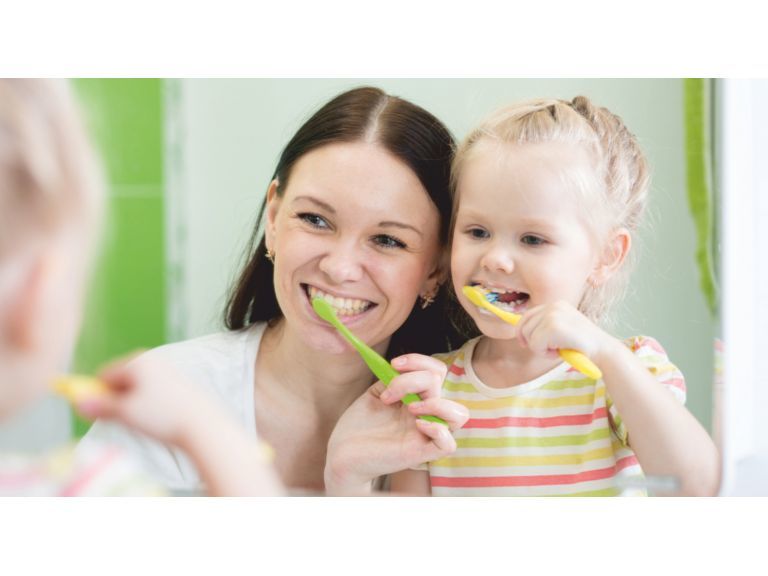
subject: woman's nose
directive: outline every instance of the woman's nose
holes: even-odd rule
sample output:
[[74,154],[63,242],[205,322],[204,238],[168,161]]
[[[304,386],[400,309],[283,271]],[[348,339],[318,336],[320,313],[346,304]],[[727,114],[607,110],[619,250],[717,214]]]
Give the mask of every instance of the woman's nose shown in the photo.
[[360,248],[355,243],[342,243],[340,242],[331,247],[325,255],[320,259],[319,266],[320,270],[335,284],[341,284],[347,282],[352,282],[360,280],[363,274],[362,256]]
[[512,253],[508,248],[497,243],[489,247],[483,256],[481,263],[482,267],[491,272],[499,272],[509,274],[514,270],[514,259]]

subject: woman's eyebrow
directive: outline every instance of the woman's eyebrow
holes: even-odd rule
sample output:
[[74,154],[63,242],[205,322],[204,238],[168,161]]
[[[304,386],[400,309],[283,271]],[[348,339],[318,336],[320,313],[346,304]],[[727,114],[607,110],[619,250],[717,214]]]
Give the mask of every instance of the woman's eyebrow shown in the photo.
[[[303,200],[308,201],[324,209],[332,214],[336,214],[336,210],[330,205],[322,201],[311,196],[302,195],[304,196],[298,196],[293,199],[293,203]],[[395,221],[383,221],[378,224],[381,227],[393,227],[395,228],[412,230],[420,236],[424,234],[416,227],[412,225]]]
[[418,234],[419,236],[423,236],[423,233],[419,229],[412,225],[399,222],[395,221],[383,221],[378,223],[380,227],[392,227],[411,230]]
[[334,214],[336,213],[335,209],[330,205],[322,201],[310,196],[298,196],[294,198],[292,204],[300,200],[306,200],[311,202],[331,213]]

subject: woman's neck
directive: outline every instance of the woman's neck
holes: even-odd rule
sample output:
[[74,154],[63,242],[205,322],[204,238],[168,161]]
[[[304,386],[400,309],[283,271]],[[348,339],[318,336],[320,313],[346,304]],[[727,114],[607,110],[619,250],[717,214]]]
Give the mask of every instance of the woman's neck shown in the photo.
[[279,381],[281,394],[292,396],[296,401],[314,408],[317,416],[328,415],[339,415],[375,381],[375,377],[356,352],[352,350],[342,354],[331,354],[309,348],[297,334],[293,333],[284,320],[280,320],[274,326],[267,326],[264,333],[258,359],[259,364],[275,376],[274,381]]
[[475,347],[472,359],[472,365],[473,369],[483,383],[490,387],[503,388],[521,384],[532,380],[546,373],[563,361],[559,358],[534,354],[528,349],[521,347],[517,338],[509,340],[500,340],[482,336]]

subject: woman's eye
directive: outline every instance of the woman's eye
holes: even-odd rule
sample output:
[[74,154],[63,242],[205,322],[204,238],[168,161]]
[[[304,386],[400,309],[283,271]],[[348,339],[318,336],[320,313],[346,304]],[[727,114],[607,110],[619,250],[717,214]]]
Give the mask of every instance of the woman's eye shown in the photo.
[[546,242],[544,239],[537,236],[531,235],[526,235],[521,238],[522,243],[527,245],[536,246],[542,245]]
[[405,248],[406,244],[398,239],[394,237],[387,235],[378,235],[373,238],[373,242],[382,247],[390,249],[391,248]]
[[481,228],[471,228],[466,232],[470,237],[478,239],[485,239],[490,237],[490,234],[485,229]]
[[322,217],[316,214],[312,213],[298,213],[298,218],[307,223],[311,226],[315,228],[324,229],[330,228],[328,222]]

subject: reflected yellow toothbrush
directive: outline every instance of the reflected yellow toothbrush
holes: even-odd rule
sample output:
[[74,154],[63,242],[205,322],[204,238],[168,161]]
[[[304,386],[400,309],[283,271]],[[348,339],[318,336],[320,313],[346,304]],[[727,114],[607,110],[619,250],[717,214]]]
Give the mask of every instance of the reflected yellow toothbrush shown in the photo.
[[99,380],[90,376],[74,375],[69,375],[56,378],[52,384],[53,391],[65,397],[68,401],[74,405],[82,401],[92,397],[108,394],[109,390],[106,384]]
[[[516,325],[519,321],[521,317],[520,315],[502,310],[487,301],[482,291],[476,287],[470,286],[463,286],[462,291],[467,298],[475,305],[491,312],[509,324]],[[602,372],[587,356],[577,350],[569,349],[560,349],[558,352],[561,358],[574,368],[590,378],[597,380],[602,378]]]

